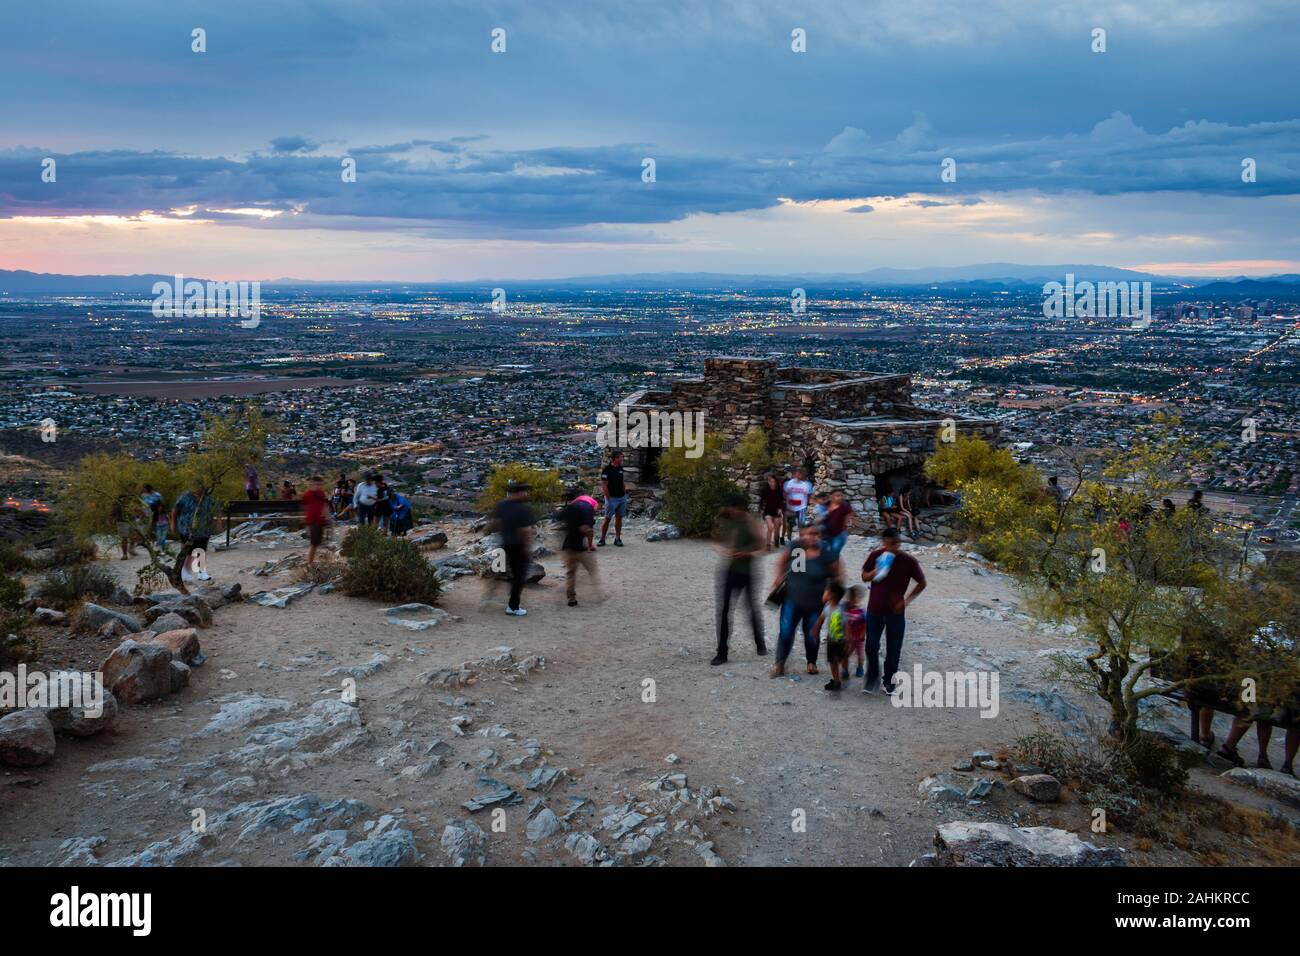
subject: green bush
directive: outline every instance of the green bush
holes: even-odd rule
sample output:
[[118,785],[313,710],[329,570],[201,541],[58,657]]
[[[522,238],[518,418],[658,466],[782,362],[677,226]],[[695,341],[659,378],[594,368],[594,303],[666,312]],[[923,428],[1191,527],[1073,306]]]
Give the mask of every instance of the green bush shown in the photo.
[[694,458],[687,457],[683,448],[667,448],[662,455],[660,468],[664,481],[664,506],[660,516],[677,527],[685,535],[695,537],[710,536],[719,510],[723,504],[738,493],[747,498],[743,489],[728,477],[727,463],[715,441],[706,438],[703,454]]
[[24,554],[21,546],[13,542],[0,542],[0,574],[12,574],[30,569],[31,563]]
[[100,564],[77,563],[48,572],[35,587],[35,595],[42,605],[60,610],[68,610],[84,599],[104,600],[109,598],[119,585],[113,574]]
[[418,547],[406,538],[385,536],[372,526],[360,526],[349,531],[342,542],[340,553],[346,560],[346,567],[340,583],[341,590],[348,595],[398,603],[416,602],[434,604],[439,596],[440,586],[435,570],[424,558]]
[[5,575],[0,577],[0,669],[5,669],[30,658],[33,647],[27,632],[29,618],[21,609],[26,596],[25,589],[19,579]]
[[539,516],[564,498],[564,487],[558,471],[551,469],[540,469],[517,463],[496,464],[491,471],[486,485],[477,505],[482,512],[489,513],[506,497],[508,484],[512,481],[528,483],[531,487],[529,502]]

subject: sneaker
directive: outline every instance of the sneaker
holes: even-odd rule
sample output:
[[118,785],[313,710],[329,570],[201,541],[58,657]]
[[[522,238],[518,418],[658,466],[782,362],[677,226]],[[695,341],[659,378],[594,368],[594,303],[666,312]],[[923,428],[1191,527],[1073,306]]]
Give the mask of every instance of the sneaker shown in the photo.
[[601,538],[598,542],[598,546],[602,547],[606,547],[606,542],[605,538]]
[[181,574],[181,580],[186,583],[193,583],[195,579],[193,575],[188,570],[183,568]]
[[838,691],[842,689],[842,686],[840,682],[835,680],[831,680],[824,685],[824,689],[830,691]]
[[524,616],[528,613],[525,609],[521,608],[514,609],[507,607],[505,612],[509,615],[516,616]]
[[862,689],[862,693],[865,695],[869,695],[873,694],[873,690],[871,684],[864,681]]
[[864,670],[862,666],[858,666],[855,671],[854,676],[860,678],[864,676]]
[[578,606],[578,602],[576,599],[572,599],[567,602],[569,607],[574,607]]
[[211,581],[211,576],[205,571],[201,571],[197,576],[197,580],[202,581]]
[[1257,768],[1261,769],[1272,770],[1272,766],[1266,754],[1261,753],[1257,760]]
[[625,546],[621,539],[616,537],[614,541],[614,546],[619,547]]
[[727,656],[723,654],[718,654],[710,661],[710,665],[715,666],[726,664],[728,661]]

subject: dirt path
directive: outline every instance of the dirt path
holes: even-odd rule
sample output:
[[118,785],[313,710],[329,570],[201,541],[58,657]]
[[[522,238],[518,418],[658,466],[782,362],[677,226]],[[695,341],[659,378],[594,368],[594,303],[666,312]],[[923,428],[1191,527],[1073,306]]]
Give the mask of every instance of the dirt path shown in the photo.
[[[1037,809],[1011,794],[996,794],[981,806],[933,807],[917,798],[918,781],[978,749],[994,750],[1055,719],[1031,703],[1007,696],[1017,688],[1043,691],[1040,652],[1069,645],[1069,639],[1032,625],[1017,608],[1019,598],[1005,578],[948,549],[917,549],[931,585],[910,611],[902,666],[945,670],[1000,669],[1002,702],[996,719],[981,718],[977,709],[896,708],[880,694],[823,691],[824,675],[768,679],[771,657],[756,658],[745,614],[733,626],[731,663],[712,668],[715,552],[692,541],[646,542],[634,523],[625,549],[603,548],[598,556],[608,600],[595,606],[585,576],[579,581],[581,608],[565,607],[560,561],[546,557],[547,578],[525,594],[526,619],[503,615],[504,593],[480,610],[485,584],[476,578],[457,579],[441,603],[456,619],[419,633],[385,623],[379,604],[314,592],[279,610],[243,602],[218,609],[213,627],[199,632],[208,660],[180,695],[126,711],[113,732],[95,738],[62,741],[53,764],[0,777],[0,862],[46,864],[64,860],[63,840],[104,838],[93,854],[102,863],[129,857],[157,841],[182,841],[197,808],[209,819],[249,801],[304,794],[365,802],[355,828],[389,813],[410,831],[426,865],[448,862],[438,840],[446,823],[471,820],[486,830],[489,863],[574,863],[566,836],[590,832],[612,853],[614,836],[601,823],[610,808],[660,795],[639,788],[665,773],[685,773],[695,800],[715,789],[734,806],[706,807],[678,831],[671,813],[648,855],[668,863],[700,864],[704,841],[728,864],[904,864],[927,851],[939,820],[975,818],[1080,827],[1082,808]],[[258,729],[303,718],[315,701],[338,700],[344,675],[325,676],[331,668],[364,665],[380,653],[391,660],[356,681],[359,725],[326,730],[274,755],[258,751]],[[279,831],[269,836],[216,839],[186,862],[293,863],[309,838]],[[217,582],[240,581],[245,593],[289,583],[289,578],[254,578],[252,568],[302,547],[295,539],[270,548],[245,544],[209,559]],[[540,654],[546,666],[524,676],[480,663],[478,682],[459,688],[427,684],[422,676],[469,661],[491,661],[504,644],[518,661]],[[471,815],[460,804],[484,789],[482,774],[503,782],[525,799],[505,808],[504,833],[490,831],[490,810]],[[539,797],[559,815],[577,796],[589,799],[556,835],[532,841],[524,833],[532,802]],[[260,711],[245,725],[203,734],[223,703],[241,702]],[[523,790],[538,762],[569,772],[550,792]],[[849,569],[860,568],[869,543],[855,537],[844,552]],[[441,766],[419,770],[435,737]],[[776,642],[776,613],[763,610],[770,645]],[[646,680],[654,682],[654,702],[642,700]],[[456,737],[452,717],[472,718]],[[125,581],[135,565],[113,563]],[[481,736],[499,726],[513,737]],[[529,758],[529,740],[544,748]],[[1156,852],[1146,862],[1173,860]]]

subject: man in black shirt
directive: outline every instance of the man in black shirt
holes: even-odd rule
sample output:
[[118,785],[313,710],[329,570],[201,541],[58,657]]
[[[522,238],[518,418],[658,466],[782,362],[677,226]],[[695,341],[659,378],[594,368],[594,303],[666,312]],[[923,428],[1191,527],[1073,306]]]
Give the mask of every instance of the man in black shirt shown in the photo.
[[622,451],[614,451],[610,461],[601,472],[601,486],[605,501],[605,516],[603,520],[599,545],[604,547],[611,516],[615,522],[615,546],[622,547],[621,532],[624,517],[627,513],[627,496],[624,478],[623,455]]
[[493,515],[495,526],[500,535],[506,560],[510,584],[510,597],[505,613],[515,616],[524,616],[528,612],[520,607],[520,600],[529,565],[529,553],[532,540],[532,527],[536,520],[531,506],[527,503],[531,488],[528,484],[511,481],[507,489],[507,498],[497,505]]

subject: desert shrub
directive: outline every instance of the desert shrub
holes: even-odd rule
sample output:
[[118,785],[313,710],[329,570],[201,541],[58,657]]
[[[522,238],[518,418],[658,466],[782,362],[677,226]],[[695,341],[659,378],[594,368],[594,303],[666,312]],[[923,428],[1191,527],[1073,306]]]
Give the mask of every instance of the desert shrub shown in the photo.
[[1096,737],[1065,737],[1051,732],[1041,731],[1019,739],[1009,750],[1014,762],[1034,764],[1061,780],[1075,785],[1089,806],[1104,809],[1108,818],[1143,836],[1160,837],[1162,822],[1180,801],[1189,778],[1188,765],[1200,755],[1183,755],[1158,737],[1143,733],[1127,741],[1112,735]]
[[406,538],[384,536],[372,526],[361,526],[348,531],[339,550],[346,560],[346,568],[340,580],[340,587],[346,594],[397,603],[414,602],[434,604],[439,596],[440,585],[435,569],[425,560],[418,547]]
[[21,546],[13,542],[0,542],[0,574],[12,574],[28,570],[32,563],[24,554]]
[[683,448],[671,447],[665,450],[661,458],[660,468],[664,483],[664,504],[660,517],[678,527],[684,535],[698,537],[711,535],[720,507],[739,492],[744,497],[744,492],[728,475],[728,463],[712,439],[706,438],[703,453],[694,458],[688,457]]
[[494,465],[478,502],[479,510],[490,513],[506,496],[508,483],[512,481],[528,483],[531,487],[530,503],[539,516],[564,498],[564,486],[558,471],[553,469],[540,469],[517,463],[505,463]]
[[102,564],[78,563],[55,569],[47,573],[36,586],[35,595],[42,605],[60,610],[66,610],[87,599],[102,600],[108,599],[118,587],[117,579]]
[[38,558],[29,564],[36,569],[61,569],[69,566],[86,564],[95,560],[97,556],[97,549],[91,538],[78,536],[61,539],[49,549],[40,553]]
[[4,574],[0,579],[0,670],[30,658],[33,648],[32,641],[27,633],[29,618],[21,608],[26,596],[25,588],[19,579]]

